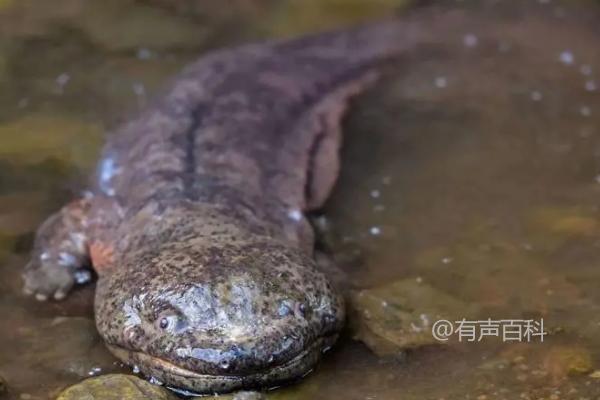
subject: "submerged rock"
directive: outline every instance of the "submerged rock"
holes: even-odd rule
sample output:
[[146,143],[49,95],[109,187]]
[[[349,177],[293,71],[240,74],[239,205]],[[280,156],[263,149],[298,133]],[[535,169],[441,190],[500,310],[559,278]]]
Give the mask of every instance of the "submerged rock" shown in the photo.
[[552,251],[558,249],[570,240],[592,240],[597,236],[600,226],[595,210],[591,208],[577,207],[538,207],[531,211],[526,220],[530,240],[535,247],[543,250]]
[[593,369],[593,364],[592,357],[589,350],[580,346],[563,345],[561,346],[555,346],[546,351],[546,355],[543,360],[542,364],[543,368],[547,371],[557,380],[567,376],[582,375],[590,373]]
[[163,387],[157,386],[134,376],[118,374],[110,374],[84,380],[80,383],[70,387],[63,391],[57,398],[57,400],[79,400],[83,399],[92,400],[177,400],[176,396]]
[[596,379],[600,379],[600,370],[595,370],[597,371],[594,371],[588,375],[591,378]]
[[353,292],[351,296],[352,315],[351,320],[355,338],[363,342],[374,352],[380,356],[387,356],[394,355],[403,350],[432,344],[441,343],[432,336],[431,329],[435,321],[442,319],[452,321],[472,317],[475,313],[475,307],[450,296],[417,279],[402,280],[380,287]]

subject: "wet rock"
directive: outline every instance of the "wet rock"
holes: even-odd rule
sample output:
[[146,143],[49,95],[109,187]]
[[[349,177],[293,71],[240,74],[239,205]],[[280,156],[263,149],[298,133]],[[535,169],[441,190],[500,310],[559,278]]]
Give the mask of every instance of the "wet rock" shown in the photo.
[[592,372],[588,375],[591,378],[600,380],[600,370],[596,370]]
[[551,233],[567,235],[577,235],[588,236],[594,234],[598,228],[598,222],[596,218],[583,210],[576,208],[546,208],[536,209],[532,214],[531,221],[535,226]]
[[531,211],[530,215],[527,218],[530,238],[533,245],[538,248],[549,251],[555,250],[566,243],[571,239],[593,239],[598,233],[600,229],[600,225],[597,216],[590,210],[579,207],[567,207],[563,208],[553,207],[541,207]]
[[57,400],[79,400],[81,399],[92,400],[174,400],[178,398],[163,387],[157,386],[134,376],[118,374],[111,374],[88,379],[65,390],[57,397]]
[[578,346],[557,346],[550,349],[543,361],[543,367],[550,375],[556,379],[560,379],[570,375],[581,375],[590,373],[593,369],[592,357],[588,349]]
[[433,344],[439,343],[431,334],[432,324],[441,319],[453,321],[471,317],[475,314],[475,307],[446,294],[417,279],[406,279],[373,289],[367,289],[351,293],[352,314],[351,319],[355,338],[362,341],[379,356],[385,356],[394,355],[403,350]]
[[542,383],[546,385],[559,385],[573,378],[584,376],[591,376],[594,367],[592,351],[584,346],[569,344],[552,344],[544,342],[544,344],[539,346],[522,343],[514,343],[504,348],[497,356],[486,361],[485,365],[491,365],[495,363],[503,368],[492,369],[488,372],[497,374],[499,370],[510,371],[511,378],[517,381]]

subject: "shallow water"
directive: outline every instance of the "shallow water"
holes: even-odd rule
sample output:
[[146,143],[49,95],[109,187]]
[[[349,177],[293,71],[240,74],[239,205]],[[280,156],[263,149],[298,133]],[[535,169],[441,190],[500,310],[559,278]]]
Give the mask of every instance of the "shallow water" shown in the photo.
[[[600,54],[598,50],[600,11],[595,3],[582,2],[565,4],[547,0],[514,2],[489,1],[478,7],[478,16],[460,37],[439,38],[442,45],[409,53],[374,89],[356,99],[344,123],[345,135],[340,181],[321,218],[329,228],[325,245],[359,288],[373,288],[401,279],[425,283],[442,293],[477,307],[477,319],[544,319],[549,334],[542,343],[503,343],[499,340],[425,347],[381,358],[347,334],[312,375],[298,384],[269,394],[274,399],[343,398],[354,399],[600,399],[600,325],[600,222],[597,198],[600,194]],[[93,327],[92,305],[93,287],[80,288],[63,303],[38,303],[21,295],[20,269],[26,261],[34,229],[51,212],[84,186],[85,176],[92,166],[105,131],[144,104],[167,77],[206,49],[263,37],[288,35],[357,20],[363,14],[374,17],[402,7],[403,1],[349,2],[322,0],[299,2],[233,1],[226,7],[200,7],[188,0],[175,7],[171,1],[0,0],[0,266],[3,276],[0,285],[0,375],[8,381],[10,399],[45,399],[88,376],[108,372],[127,372],[104,349]],[[455,7],[472,7],[468,2],[458,2]]]

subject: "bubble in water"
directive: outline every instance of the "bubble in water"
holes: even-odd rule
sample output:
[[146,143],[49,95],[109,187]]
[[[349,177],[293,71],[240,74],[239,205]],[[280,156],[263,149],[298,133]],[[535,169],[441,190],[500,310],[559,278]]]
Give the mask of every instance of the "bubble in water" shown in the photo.
[[562,51],[564,52],[560,53],[559,60],[563,63],[567,65],[569,65],[573,64],[574,60],[574,55],[569,51]]
[[58,94],[62,94],[64,92],[64,88],[70,80],[70,75],[66,73],[61,73],[55,80],[57,86],[57,90],[56,90]]
[[152,58],[154,56],[153,55],[152,51],[146,48],[139,48],[137,51],[136,57],[141,60],[148,60]]
[[555,9],[554,7],[553,13],[556,18],[564,18],[566,14],[565,11],[566,10],[562,7],[556,7]]
[[132,89],[135,95],[140,96],[145,96],[146,92],[145,86],[141,83],[135,83],[132,85]]
[[301,211],[297,209],[293,209],[295,210],[290,210],[288,213],[288,217],[294,221],[298,222],[301,221],[303,216]]
[[580,107],[580,113],[581,115],[586,117],[590,116],[592,112],[591,111],[590,107],[584,105]]
[[373,207],[373,211],[377,212],[381,212],[385,210],[385,206],[381,204],[378,204]]
[[580,72],[584,75],[588,76],[592,74],[592,68],[589,64],[585,64],[580,67]]
[[538,91],[532,91],[530,95],[531,100],[536,101],[541,101],[543,97],[542,93]]
[[369,231],[371,235],[376,236],[380,235],[381,233],[381,229],[379,227],[375,226],[372,226]]
[[70,75],[66,73],[61,73],[56,79],[56,84],[62,87],[63,86],[64,86],[68,83],[70,79]]
[[593,80],[589,80],[585,82],[585,89],[588,91],[593,92],[591,91],[596,91],[597,87],[595,81]]
[[370,196],[375,199],[379,198],[381,195],[380,191],[378,190],[373,190],[370,192]]
[[580,137],[585,138],[591,137],[593,135],[594,131],[594,129],[593,128],[589,126],[585,126],[580,129],[579,132]]
[[510,43],[504,41],[500,41],[498,45],[498,51],[502,53],[506,53],[506,52],[510,51],[511,47],[512,47]]
[[29,99],[27,98],[23,98],[19,100],[17,106],[19,108],[24,108],[28,106],[29,104]]
[[467,47],[474,47],[478,44],[478,40],[477,36],[471,33],[470,34],[466,34],[463,38],[463,44]]
[[438,76],[440,77],[436,77],[434,81],[435,86],[439,88],[445,88],[447,85],[447,81],[446,77],[442,76]]

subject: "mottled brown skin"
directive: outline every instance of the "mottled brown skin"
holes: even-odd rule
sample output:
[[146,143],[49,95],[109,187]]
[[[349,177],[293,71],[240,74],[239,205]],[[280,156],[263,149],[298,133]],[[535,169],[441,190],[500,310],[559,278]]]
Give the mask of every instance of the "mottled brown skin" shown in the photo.
[[222,392],[245,388],[274,386],[309,373],[324,350],[333,344],[344,322],[344,301],[312,260],[313,233],[303,213],[321,206],[331,191],[338,172],[339,122],[349,98],[374,80],[379,63],[429,38],[411,19],[285,41],[272,42],[210,53],[183,71],[160,99],[112,135],[105,148],[91,192],[51,217],[39,230],[32,258],[25,271],[25,289],[40,299],[63,298],[77,280],[86,280],[82,270],[90,260],[99,276],[95,301],[97,327],[110,350],[119,358],[169,386],[201,393]]

